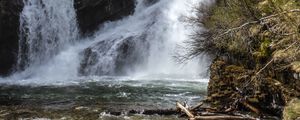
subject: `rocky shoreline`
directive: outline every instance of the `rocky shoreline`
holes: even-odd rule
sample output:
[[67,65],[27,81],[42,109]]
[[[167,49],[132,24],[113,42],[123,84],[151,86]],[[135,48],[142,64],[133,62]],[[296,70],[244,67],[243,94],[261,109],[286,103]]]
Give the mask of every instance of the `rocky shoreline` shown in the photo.
[[290,101],[296,101],[300,98],[299,62],[299,22],[300,20],[299,1],[291,0],[276,1],[270,0],[256,1],[246,0],[242,1],[236,0],[217,0],[215,4],[211,6],[200,6],[197,10],[201,14],[197,17],[189,19],[198,26],[208,29],[202,33],[196,33],[192,36],[193,40],[189,43],[192,47],[189,57],[200,54],[204,52],[214,59],[210,68],[210,79],[208,87],[208,96],[206,101],[219,112],[238,111],[242,111],[249,112],[257,116],[272,115],[287,120],[299,119],[299,103],[294,103],[295,107],[286,111],[290,107]]

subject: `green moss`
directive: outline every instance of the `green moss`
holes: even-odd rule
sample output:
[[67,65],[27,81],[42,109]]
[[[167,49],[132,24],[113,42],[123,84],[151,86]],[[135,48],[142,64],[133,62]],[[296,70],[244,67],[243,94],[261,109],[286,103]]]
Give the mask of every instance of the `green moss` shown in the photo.
[[262,44],[261,42],[260,47],[258,51],[253,54],[258,58],[261,58],[270,57],[271,53],[270,48],[271,40],[267,38],[264,38]]
[[283,116],[284,120],[294,120],[298,119],[296,120],[300,119],[300,100],[298,99],[293,99],[284,109]]

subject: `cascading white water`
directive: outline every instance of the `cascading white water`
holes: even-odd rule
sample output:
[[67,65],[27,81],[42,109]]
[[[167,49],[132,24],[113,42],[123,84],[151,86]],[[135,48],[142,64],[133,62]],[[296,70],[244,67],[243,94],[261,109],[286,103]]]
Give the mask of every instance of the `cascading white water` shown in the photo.
[[192,6],[204,0],[160,0],[152,4],[148,4],[147,0],[138,0],[134,14],[119,21],[106,23],[95,33],[93,37],[85,38],[88,40],[79,40],[74,43],[78,35],[75,10],[73,6],[73,0],[29,0],[25,1],[25,6],[21,16],[21,33],[22,39],[20,39],[21,46],[18,65],[27,67],[25,71],[17,73],[9,78],[14,79],[15,83],[28,84],[34,83],[37,84],[67,84],[78,77],[78,73],[82,76],[122,75],[131,76],[139,76],[137,77],[146,76],[151,78],[158,77],[168,77],[170,76],[190,79],[192,77],[199,78],[198,74],[206,72],[208,63],[204,58],[200,65],[198,60],[192,61],[184,66],[180,65],[174,61],[173,56],[174,56],[178,45],[183,46],[183,42],[188,39],[188,36],[193,28],[187,27],[183,21],[185,16],[195,15],[192,11]]
[[181,54],[185,54],[186,51],[179,48],[186,46],[186,44],[183,42],[189,39],[189,36],[194,29],[192,26],[188,26],[185,20],[189,17],[193,16],[197,13],[193,12],[193,8],[203,2],[203,0],[163,0],[157,4],[162,4],[156,9],[160,9],[160,14],[155,25],[151,28],[153,32],[151,34],[155,37],[148,40],[157,40],[153,42],[155,43],[151,43],[150,55],[149,60],[147,64],[147,69],[146,73],[159,74],[163,74],[180,75],[184,77],[199,77],[199,74],[206,73],[207,69],[206,68],[208,64],[205,58],[197,59],[189,61],[186,65],[181,65],[175,62],[174,57],[177,50]]
[[24,7],[20,17],[20,44],[18,61],[18,65],[19,69],[23,69],[31,66],[44,64],[50,59],[59,53],[65,46],[70,44],[76,40],[78,33],[76,19],[76,15],[75,10],[73,4],[73,0],[24,0]]
[[191,0],[187,1],[179,0],[161,0],[149,6],[145,0],[138,0],[135,12],[132,16],[117,22],[109,23],[105,24],[103,28],[97,33],[95,35],[94,41],[98,41],[87,49],[85,52],[85,59],[83,63],[82,70],[83,74],[91,75],[108,74],[116,74],[121,73],[130,74],[155,75],[170,74],[177,75],[179,74],[187,76],[196,75],[207,70],[201,68],[197,61],[190,62],[185,66],[181,66],[175,62],[173,57],[178,45],[184,46],[183,41],[187,40],[192,28],[187,27],[184,22],[185,17],[196,14],[192,12],[193,5],[197,5],[202,0]]

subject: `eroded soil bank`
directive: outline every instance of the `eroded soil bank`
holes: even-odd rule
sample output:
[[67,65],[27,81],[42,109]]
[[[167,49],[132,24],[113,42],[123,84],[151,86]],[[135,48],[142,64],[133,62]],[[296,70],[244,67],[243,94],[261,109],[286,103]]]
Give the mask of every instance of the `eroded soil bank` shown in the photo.
[[[190,20],[200,27],[205,27],[207,30],[201,33],[195,33],[191,42],[192,48],[190,56],[197,55],[204,52],[211,56],[214,60],[210,68],[211,75],[208,87],[208,98],[205,100],[221,112],[245,111],[257,116],[263,116],[267,114],[277,116],[283,119],[292,120],[300,117],[298,100],[300,96],[299,63],[300,49],[299,51],[300,25],[300,3],[296,0],[265,0],[261,1],[245,0],[216,0],[215,4],[208,7],[202,6],[197,9],[200,13],[204,13]],[[296,107],[291,108],[291,104]]]

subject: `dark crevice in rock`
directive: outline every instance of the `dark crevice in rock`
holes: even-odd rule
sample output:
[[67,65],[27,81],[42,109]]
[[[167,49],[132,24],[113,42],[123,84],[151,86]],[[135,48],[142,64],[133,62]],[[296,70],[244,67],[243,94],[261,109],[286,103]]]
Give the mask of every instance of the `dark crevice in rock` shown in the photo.
[[22,0],[1,0],[0,3],[0,75],[4,75],[5,76],[12,72],[14,66],[17,60],[18,48],[19,43],[18,45],[19,35],[18,37],[19,31],[19,17],[23,7],[23,3]]
[[75,8],[77,11],[78,24],[83,35],[89,35],[93,33],[94,31],[98,29],[99,25],[105,22],[110,21],[117,20],[129,15],[133,13],[134,12],[135,4],[135,0],[75,0]]

